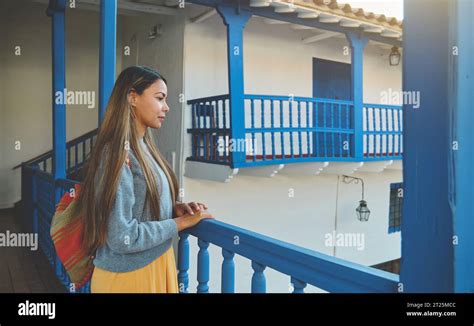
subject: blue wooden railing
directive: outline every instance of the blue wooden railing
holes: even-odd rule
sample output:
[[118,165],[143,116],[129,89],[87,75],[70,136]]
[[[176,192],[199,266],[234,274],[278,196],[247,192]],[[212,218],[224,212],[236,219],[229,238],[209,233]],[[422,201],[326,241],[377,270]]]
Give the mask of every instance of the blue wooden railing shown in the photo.
[[[354,105],[352,101],[347,101],[316,98],[263,95],[253,95],[245,94],[244,99],[245,121],[230,121],[231,113],[229,105],[229,94],[192,100],[187,103],[191,105],[191,127],[187,130],[192,136],[192,153],[188,160],[230,165],[234,167],[247,167],[265,165],[325,161],[359,161],[402,159],[402,107],[386,105],[365,105],[363,111],[363,130],[354,130]],[[357,134],[362,134],[364,142],[363,153],[355,153],[354,139]],[[236,128],[244,132],[235,139],[232,139],[232,124],[243,124],[244,128]],[[233,154],[239,151],[245,151],[245,162],[233,162]]]
[[[66,143],[67,163],[67,172],[68,176],[76,176],[79,170],[83,165],[92,149],[97,135],[98,129],[95,129]],[[22,165],[35,165],[42,171],[52,173],[52,149],[28,161],[22,163]],[[16,167],[14,168],[20,167],[20,165]]]
[[92,149],[97,135],[98,129],[95,129],[90,132],[83,135],[79,137],[68,143],[66,147],[67,151],[67,175],[72,174],[77,175],[78,171],[83,165]]
[[209,162],[217,164],[231,164],[231,157],[229,151],[222,146],[230,137],[230,126],[229,95],[221,95],[202,99],[192,100],[188,102],[192,108],[192,117],[191,128],[187,130],[192,134],[192,156],[195,160]]
[[189,289],[189,235],[195,236],[198,240],[199,249],[197,271],[197,293],[209,293],[210,264],[209,245],[213,244],[222,248],[221,293],[235,293],[235,269],[234,258],[236,254],[249,259],[253,270],[250,290],[254,293],[266,293],[266,282],[264,270],[268,267],[288,276],[293,286],[293,293],[303,293],[307,283],[329,292],[364,293],[394,293],[398,291],[399,281],[398,275],[357,264],[300,247],[231,225],[215,220],[204,220],[194,227],[180,234],[178,264],[178,279],[181,292],[187,293]]
[[[314,98],[279,96],[257,95],[244,95],[246,112],[245,127],[245,139],[250,139],[251,153],[247,157],[248,167],[259,163],[268,161],[272,164],[281,164],[298,162],[313,161],[320,159],[346,159],[351,157],[354,130],[351,118],[353,111],[353,103],[348,101]],[[348,146],[343,146],[345,142]]]
[[363,112],[364,118],[363,135],[364,133],[364,160],[379,160],[402,159],[403,146],[403,112],[401,106],[370,104],[364,104]]

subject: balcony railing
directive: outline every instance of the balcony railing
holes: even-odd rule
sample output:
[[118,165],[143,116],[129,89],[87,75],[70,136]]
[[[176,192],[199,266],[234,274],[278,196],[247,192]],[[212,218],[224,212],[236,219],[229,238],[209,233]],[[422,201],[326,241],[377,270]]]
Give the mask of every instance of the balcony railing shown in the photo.
[[230,164],[231,158],[229,151],[223,150],[221,144],[230,138],[230,126],[229,95],[222,95],[195,100],[187,102],[192,105],[192,128],[187,130],[192,134],[192,157],[196,160],[210,162],[218,164]]
[[[76,176],[78,172],[86,160],[92,149],[97,135],[98,129],[94,129],[66,143],[66,148],[67,172],[68,176]],[[24,164],[33,166],[34,165],[38,167],[41,171],[51,173],[52,171],[53,150],[50,150],[28,161],[22,163]],[[22,165],[19,165],[15,167],[16,169]]]
[[180,233],[178,267],[179,271],[178,276],[181,292],[188,292],[189,284],[189,234],[195,236],[199,247],[197,267],[197,293],[209,293],[209,277],[210,257],[208,249],[210,244],[216,245],[222,249],[221,293],[235,293],[235,269],[234,258],[236,254],[249,259],[253,270],[251,293],[266,293],[266,286],[265,269],[268,267],[288,276],[290,281],[293,285],[293,293],[303,293],[306,286],[310,284],[328,292],[371,293],[396,293],[399,285],[399,275],[364,266],[287,243],[247,230],[215,220],[204,220],[188,231]]
[[[363,130],[354,130],[354,102],[317,98],[264,95],[251,95],[245,94],[244,99],[244,122],[231,121],[231,112],[229,104],[229,94],[192,100],[187,103],[191,105],[192,124],[188,131],[192,136],[192,153],[188,160],[230,165],[234,167],[247,167],[263,165],[326,161],[354,161],[389,160],[402,158],[402,108],[397,106],[366,104],[362,110]],[[363,138],[363,153],[355,153],[355,139],[358,134]],[[232,124],[243,123],[242,134],[232,138]],[[245,151],[245,162],[233,162],[234,152]]]
[[372,104],[364,104],[363,113],[364,155],[364,159],[369,160],[380,160],[401,159],[403,150],[402,146],[403,144],[403,112],[401,106],[382,105]]

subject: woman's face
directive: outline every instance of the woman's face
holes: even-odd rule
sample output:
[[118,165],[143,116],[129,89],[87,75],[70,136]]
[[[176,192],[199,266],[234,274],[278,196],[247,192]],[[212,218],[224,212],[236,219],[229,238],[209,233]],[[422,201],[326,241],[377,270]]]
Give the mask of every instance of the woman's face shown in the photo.
[[147,127],[154,128],[160,128],[165,120],[166,113],[169,112],[169,108],[166,102],[167,98],[167,87],[163,80],[157,80],[146,89],[145,89],[141,95],[134,92],[131,93],[131,101],[135,111],[139,130],[143,130]]

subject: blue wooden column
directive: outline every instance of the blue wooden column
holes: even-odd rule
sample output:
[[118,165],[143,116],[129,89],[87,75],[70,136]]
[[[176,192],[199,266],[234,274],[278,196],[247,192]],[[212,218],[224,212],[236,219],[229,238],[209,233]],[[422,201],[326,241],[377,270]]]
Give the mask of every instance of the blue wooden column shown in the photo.
[[[218,12],[222,17],[227,29],[228,74],[230,114],[231,136],[234,141],[245,139],[245,134],[244,90],[243,49],[243,32],[246,24],[252,15],[250,11],[241,10],[237,7],[222,5],[217,6]],[[232,153],[231,167],[238,167],[245,162],[246,155],[244,151],[239,150]]]
[[474,133],[471,128],[474,121],[474,112],[472,108],[474,101],[474,66],[471,61],[474,54],[474,40],[472,34],[474,27],[472,16],[474,12],[474,3],[470,1],[450,1],[449,21],[451,33],[450,47],[451,51],[449,58],[449,79],[450,83],[448,89],[451,91],[448,95],[450,118],[450,141],[452,148],[448,157],[449,169],[450,201],[453,212],[455,244],[454,249],[454,286],[455,292],[474,292],[474,200]]
[[404,198],[402,228],[401,288],[405,292],[453,292],[453,218],[448,199],[448,157],[453,152],[449,139],[449,114],[447,98],[448,87],[447,66],[450,50],[448,34],[449,29],[448,14],[449,1],[441,0],[418,0],[416,1],[405,1],[404,14],[403,90],[420,92],[420,107],[415,109],[408,103],[404,103],[404,114],[403,119],[404,133],[403,137],[404,159],[403,164]]
[[348,32],[346,36],[351,46],[351,97],[354,103],[354,108],[352,118],[352,120],[355,132],[351,150],[352,152],[352,156],[357,160],[363,160],[363,62],[364,50],[369,38],[358,33]]
[[[53,126],[52,139],[53,145],[52,172],[54,180],[66,177],[66,107],[63,100],[62,102],[56,102],[56,92],[63,93],[66,86],[65,39],[65,0],[50,0],[46,14],[51,17],[52,23],[52,73],[52,112]],[[55,262],[55,272],[60,280],[64,279],[62,264],[56,255]],[[56,205],[59,202],[62,194],[61,188],[54,186],[54,199]]]
[[117,0],[101,0],[100,5],[100,47],[99,98],[99,126],[105,115],[106,106],[107,104],[115,82],[116,68],[116,40],[117,18]]
[[[58,103],[56,100],[56,92],[63,92],[66,87],[65,38],[65,0],[51,0],[48,7],[47,14],[51,17],[52,25],[52,78],[52,107],[53,133],[52,137],[53,147],[52,172],[54,179],[65,178],[66,174],[66,107],[64,103]],[[60,198],[56,198],[57,203]]]

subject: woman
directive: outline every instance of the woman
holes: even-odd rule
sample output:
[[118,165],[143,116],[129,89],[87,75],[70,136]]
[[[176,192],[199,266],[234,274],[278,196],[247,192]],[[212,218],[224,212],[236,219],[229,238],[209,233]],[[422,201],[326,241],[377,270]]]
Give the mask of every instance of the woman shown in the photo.
[[81,193],[78,197],[77,207],[84,219],[83,245],[90,254],[95,255],[94,262],[95,267],[91,282],[91,292],[96,293],[110,292],[145,293],[178,293],[177,275],[172,240],[181,231],[195,225],[205,218],[213,218],[207,211],[207,205],[200,203],[177,203],[178,186],[176,177],[169,165],[159,152],[149,133],[147,128],[161,128],[169,109],[166,103],[167,95],[166,81],[159,73],[148,68],[135,66],[125,69],[119,76],[113,89],[93,151],[85,169],[85,178]]

